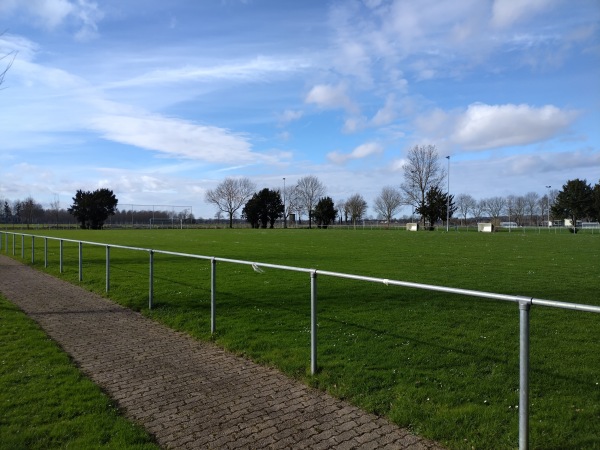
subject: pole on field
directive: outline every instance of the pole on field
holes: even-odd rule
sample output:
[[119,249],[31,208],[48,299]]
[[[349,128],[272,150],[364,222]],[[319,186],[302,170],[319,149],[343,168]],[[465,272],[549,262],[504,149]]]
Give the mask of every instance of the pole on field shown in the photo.
[[31,261],[33,265],[35,261],[35,238],[32,234],[31,239]]
[[44,239],[44,267],[47,268],[48,266],[48,239],[46,236]]
[[63,242],[62,238],[59,242],[59,272],[62,273],[63,273]]
[[79,280],[80,282],[83,281],[83,263],[82,265],[83,257],[83,252],[82,247],[83,249],[83,244],[80,240],[78,243],[79,263]]
[[532,300],[519,302],[520,322],[520,375],[519,398],[519,450],[527,450],[529,439],[529,382],[528,378],[529,366],[529,313]]
[[310,274],[311,278],[311,375],[316,374],[317,368],[317,273],[314,269]]
[[450,196],[449,192],[450,188],[450,155],[445,157],[448,159],[448,164],[447,185],[447,205],[446,230],[448,233],[449,229],[449,218]]
[[152,309],[153,303],[153,284],[154,262],[154,251],[150,249],[149,256],[149,309]]
[[105,288],[106,292],[109,292],[110,286],[110,246],[107,245],[106,248],[106,286]]
[[213,257],[211,260],[211,320],[210,318],[211,324],[211,336],[216,332],[216,259]]

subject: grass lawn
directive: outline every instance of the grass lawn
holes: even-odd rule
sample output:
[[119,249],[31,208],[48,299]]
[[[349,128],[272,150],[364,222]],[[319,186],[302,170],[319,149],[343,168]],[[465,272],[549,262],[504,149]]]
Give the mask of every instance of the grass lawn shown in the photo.
[[79,372],[67,355],[48,339],[35,323],[5,299],[0,296],[0,448],[13,450],[22,449],[78,448],[83,449],[103,448],[152,449],[158,448],[142,428],[124,419],[106,395],[93,383]]
[[[515,448],[518,442],[519,316],[517,304],[320,276],[318,280],[319,316],[319,373],[314,377],[309,374],[310,346],[310,275],[270,269],[258,274],[249,266],[217,263],[217,343],[359,405],[452,448]],[[596,234],[424,232],[412,233],[400,230],[164,230],[89,231],[39,232],[44,235],[294,266],[547,299],[600,305],[600,235]],[[548,449],[600,448],[600,315],[539,307],[531,308],[530,447]],[[112,248],[110,298],[201,339],[210,339],[210,262],[155,254],[154,309],[147,312],[148,284],[148,254]],[[105,285],[105,249],[84,245],[84,286],[103,294]],[[78,283],[77,244],[64,243],[65,279]],[[58,275],[58,242],[48,242],[49,272]],[[43,241],[36,238],[36,267],[43,269]],[[25,239],[25,261],[31,261],[31,238]],[[16,240],[16,255],[20,258],[21,240]]]

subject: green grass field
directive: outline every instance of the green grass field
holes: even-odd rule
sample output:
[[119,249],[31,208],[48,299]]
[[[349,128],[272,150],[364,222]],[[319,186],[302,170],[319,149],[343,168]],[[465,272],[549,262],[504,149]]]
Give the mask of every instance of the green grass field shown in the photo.
[[82,376],[66,354],[47,338],[35,323],[5,299],[0,296],[0,408],[0,448],[15,450],[74,448],[154,449],[158,448],[142,428],[123,419],[108,397],[86,377]]
[[[113,248],[111,252],[111,298],[170,326],[252,358],[381,415],[452,448],[514,448],[518,445],[519,315],[517,304],[319,276],[319,373],[310,376],[310,275],[271,269],[258,274],[249,266],[217,263],[217,335],[210,337],[210,262],[155,253],[154,309],[148,312],[148,254]],[[600,305],[600,234],[423,232],[411,233],[400,230],[170,230],[89,231],[41,231],[45,235],[310,268],[554,300]],[[531,310],[530,447],[548,449],[600,448],[600,314],[535,307]],[[83,286],[105,295],[105,248],[84,245]],[[77,244],[64,243],[65,279],[78,283]],[[49,272],[58,276],[58,241],[48,240]],[[44,270],[43,241],[37,238],[35,267]],[[25,239],[25,262],[31,262],[31,238]],[[2,244],[4,253],[12,254],[12,238]],[[21,258],[21,240],[16,239],[16,258]]]

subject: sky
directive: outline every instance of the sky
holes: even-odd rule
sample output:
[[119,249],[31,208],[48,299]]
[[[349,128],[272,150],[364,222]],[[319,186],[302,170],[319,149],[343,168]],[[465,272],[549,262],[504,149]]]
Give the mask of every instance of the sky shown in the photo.
[[31,196],[45,207],[58,200],[63,208],[70,206],[77,190],[113,189],[122,210],[143,205],[189,206],[196,217],[213,218],[217,209],[204,201],[205,193],[228,177],[249,177],[259,189],[289,187],[305,176],[314,175],[326,186],[326,194],[336,202],[359,192],[371,206],[383,187],[401,185],[407,150],[416,145],[436,145],[442,167],[449,171],[450,194],[469,194],[478,199],[536,192],[541,196],[577,177],[593,185],[600,181],[600,2],[596,0],[305,0],[301,1],[267,0],[0,0],[0,71],[15,57],[0,89],[0,198],[15,200]]

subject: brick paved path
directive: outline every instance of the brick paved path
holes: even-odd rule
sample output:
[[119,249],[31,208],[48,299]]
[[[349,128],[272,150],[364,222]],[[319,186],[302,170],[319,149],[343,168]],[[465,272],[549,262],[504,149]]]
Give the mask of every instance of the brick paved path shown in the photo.
[[291,448],[436,449],[440,447],[346,403],[288,378],[276,371],[235,356],[209,343],[201,342],[167,328],[97,295],[26,266],[0,254],[0,292],[40,324],[42,328],[70,354],[78,366],[113,398],[131,419],[143,425],[164,448],[263,448],[286,449]]

